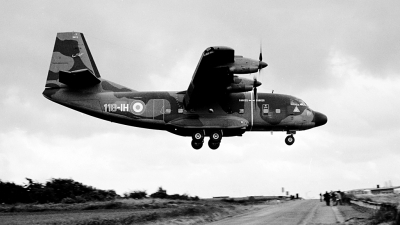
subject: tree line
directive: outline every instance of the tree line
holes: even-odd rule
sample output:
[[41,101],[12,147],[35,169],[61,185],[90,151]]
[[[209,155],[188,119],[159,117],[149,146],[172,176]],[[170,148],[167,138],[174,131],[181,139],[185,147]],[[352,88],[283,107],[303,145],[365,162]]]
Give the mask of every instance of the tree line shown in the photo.
[[[0,180],[0,203],[8,204],[23,203],[40,203],[38,204],[47,203],[81,203],[91,201],[102,201],[113,200],[120,197],[114,190],[103,190],[92,187],[70,179],[52,179],[44,183],[36,182],[29,178],[26,178],[28,184],[20,185],[10,182],[4,182]],[[135,191],[124,193],[123,198],[129,198],[140,199],[149,197],[154,198],[189,200],[198,200],[198,196],[192,197],[186,194],[181,195],[177,194],[172,195],[168,195],[166,190],[161,187],[154,193],[148,195],[146,191]]]
[[129,198],[140,199],[149,197],[151,198],[167,199],[180,200],[199,200],[199,197],[197,196],[192,197],[187,194],[180,195],[178,194],[168,195],[166,190],[161,187],[160,186],[156,192],[151,194],[148,196],[147,192],[145,191],[136,191],[125,193],[124,192],[124,196],[125,198]]
[[114,199],[117,195],[114,190],[101,190],[75,181],[71,179],[52,179],[43,184],[38,182],[36,182],[29,178],[26,179],[28,183],[24,185],[20,185],[10,182],[4,182],[0,180],[0,203],[10,204],[19,203],[70,203],[92,201],[102,201]]

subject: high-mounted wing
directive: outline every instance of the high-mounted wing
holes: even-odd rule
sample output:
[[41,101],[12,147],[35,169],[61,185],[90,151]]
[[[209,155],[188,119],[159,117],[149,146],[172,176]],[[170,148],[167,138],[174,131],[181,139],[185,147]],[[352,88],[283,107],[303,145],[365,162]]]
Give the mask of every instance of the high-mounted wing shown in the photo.
[[184,103],[187,109],[193,109],[197,102],[197,106],[209,100],[210,95],[214,95],[223,88],[225,82],[226,84],[229,80],[229,75],[227,70],[218,66],[226,64],[233,63],[234,61],[234,50],[230,48],[226,47],[209,47],[204,51],[198,64],[184,98]]
[[235,56],[232,48],[220,46],[210,47],[204,51],[198,64],[184,98],[184,102],[186,109],[191,110],[213,104],[223,95],[227,93],[251,91],[256,86],[262,84],[249,79],[239,78],[233,74],[243,74],[256,72],[267,65],[266,63],[251,59],[245,58],[241,56]]

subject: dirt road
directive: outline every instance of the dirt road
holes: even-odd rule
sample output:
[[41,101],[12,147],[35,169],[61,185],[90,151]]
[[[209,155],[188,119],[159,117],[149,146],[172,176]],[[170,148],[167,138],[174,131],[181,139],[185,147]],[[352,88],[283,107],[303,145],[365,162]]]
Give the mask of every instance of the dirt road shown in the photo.
[[343,219],[338,211],[336,207],[327,206],[318,200],[301,200],[297,201],[293,201],[281,204],[263,206],[260,210],[236,216],[211,223],[213,225],[220,225],[245,224],[249,225],[268,224],[270,225],[275,224],[284,225],[301,224],[299,225],[308,224],[335,224],[338,222],[343,222]]

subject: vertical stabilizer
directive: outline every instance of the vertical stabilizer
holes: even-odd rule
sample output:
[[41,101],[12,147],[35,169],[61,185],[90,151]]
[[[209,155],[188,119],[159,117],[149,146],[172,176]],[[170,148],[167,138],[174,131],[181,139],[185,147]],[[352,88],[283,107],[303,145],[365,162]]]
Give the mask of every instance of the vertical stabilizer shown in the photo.
[[59,87],[63,84],[71,86],[71,85],[82,86],[89,86],[100,82],[100,75],[85,39],[83,33],[75,32],[66,32],[64,33],[58,33],[56,39],[50,66],[46,83],[46,87],[50,88],[55,87]]

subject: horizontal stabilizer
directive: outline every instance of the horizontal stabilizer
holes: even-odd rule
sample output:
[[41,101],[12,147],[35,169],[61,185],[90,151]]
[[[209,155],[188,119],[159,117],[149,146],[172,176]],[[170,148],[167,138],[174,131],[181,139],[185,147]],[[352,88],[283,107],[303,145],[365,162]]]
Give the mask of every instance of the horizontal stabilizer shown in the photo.
[[99,78],[97,78],[93,72],[88,69],[80,69],[82,70],[68,71],[59,71],[59,82],[67,85],[71,87],[88,87],[93,86],[101,82]]

